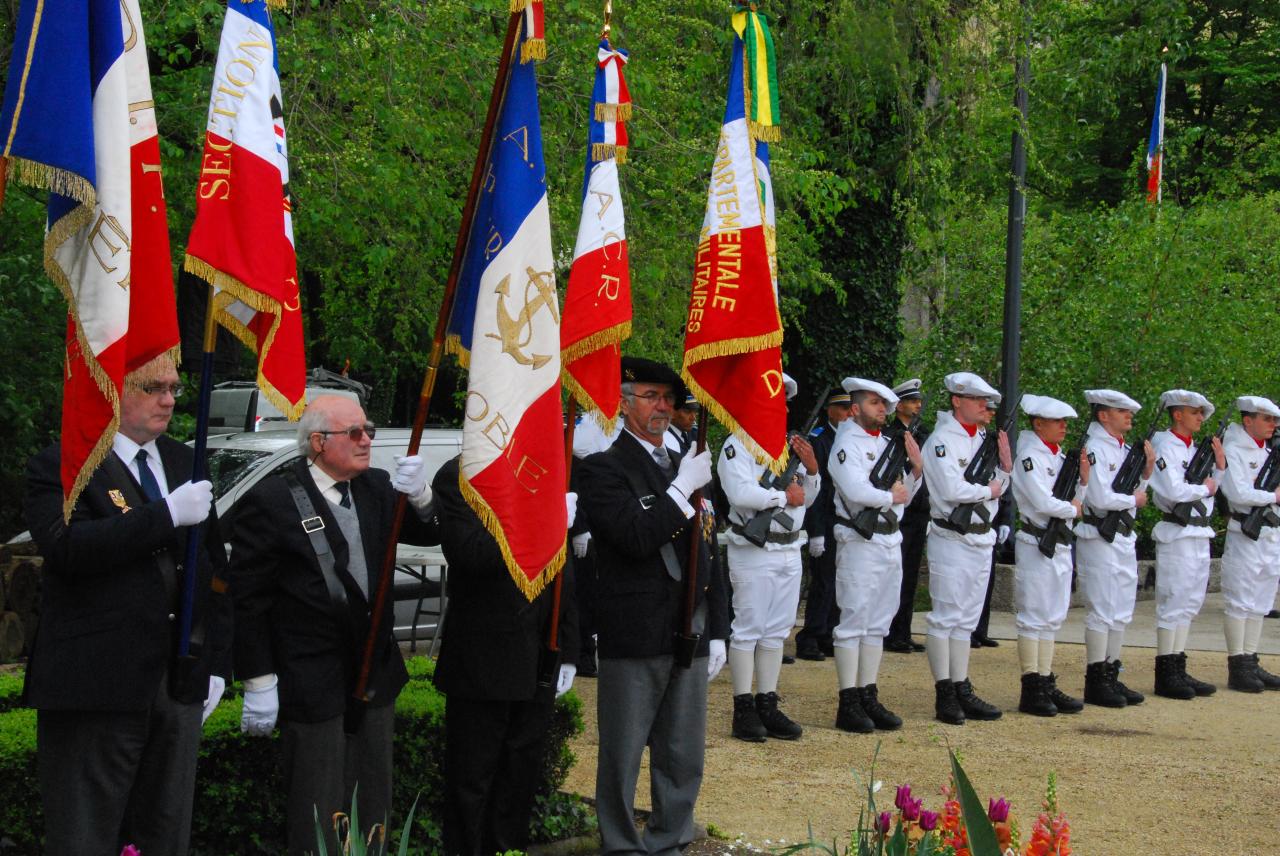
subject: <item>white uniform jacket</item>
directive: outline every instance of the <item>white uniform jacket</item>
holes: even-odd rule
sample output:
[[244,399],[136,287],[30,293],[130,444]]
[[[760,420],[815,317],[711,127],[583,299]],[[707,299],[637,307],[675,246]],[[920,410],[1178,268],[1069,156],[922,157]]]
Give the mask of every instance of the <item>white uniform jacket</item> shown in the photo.
[[1205,518],[1205,525],[1189,525],[1185,527],[1163,520],[1155,525],[1152,535],[1157,543],[1166,543],[1186,537],[1212,538],[1213,531],[1207,520],[1213,511],[1213,500],[1206,485],[1191,485],[1185,481],[1185,471],[1196,449],[1196,442],[1187,443],[1170,430],[1157,432],[1151,439],[1157,458],[1151,481],[1154,502],[1161,512],[1168,512],[1181,502],[1199,502],[1199,507],[1192,510],[1193,518]]
[[[1228,427],[1223,439],[1227,468],[1221,475],[1220,487],[1229,503],[1232,513],[1246,514],[1257,506],[1270,506],[1272,513],[1280,517],[1280,506],[1276,502],[1275,493],[1255,488],[1255,482],[1261,469],[1269,454],[1266,444],[1260,445],[1239,424],[1233,423]],[[1228,523],[1228,531],[1240,532],[1240,524],[1233,516]]]
[[[853,420],[849,418],[839,425],[827,467],[835,488],[834,499],[837,517],[835,533],[838,542],[866,541],[853,529],[840,523],[839,518],[852,521],[864,508],[875,507],[881,511],[879,522],[884,523],[884,512],[892,514],[896,522],[900,522],[906,507],[923,482],[908,471],[902,481],[909,491],[906,503],[893,504],[891,491],[875,489],[870,482],[871,472],[891,440],[881,432],[871,435]],[[874,533],[869,540],[888,546],[898,546],[902,540],[901,531],[896,529],[891,533]]]
[[[1118,494],[1112,488],[1112,484],[1131,446],[1114,437],[1099,422],[1092,422],[1087,430],[1087,446],[1091,469],[1090,479],[1084,492],[1083,501],[1085,514],[1101,518],[1111,511],[1126,511],[1131,515],[1135,515],[1136,503],[1133,494]],[[1082,520],[1074,530],[1078,538],[1101,539],[1096,527]],[[1118,530],[1113,543],[1125,542],[1131,545],[1136,541],[1136,535],[1132,532],[1126,535],[1123,530]],[[1137,491],[1147,490],[1147,480],[1140,480]]]
[[[988,485],[972,484],[965,479],[964,471],[984,440],[985,432],[979,429],[971,436],[950,412],[938,412],[936,426],[922,450],[924,477],[929,487],[929,498],[932,517],[946,519],[957,505],[983,501],[991,521],[995,521],[998,511],[998,499],[993,499]],[[940,527],[931,521],[929,533],[941,537],[962,541],[973,546],[993,546],[996,538],[995,527],[984,533],[961,534]],[[997,466],[994,478],[1007,489],[1010,475]]]
[[[1027,523],[1040,529],[1047,527],[1051,519],[1075,520],[1075,508],[1069,501],[1053,498],[1054,484],[1066,460],[1066,453],[1060,448],[1056,451],[1052,449],[1031,430],[1020,432],[1012,477],[1013,496],[1021,518]],[[1020,541],[1035,542],[1039,540],[1029,532],[1020,531],[1017,536]]]
[[805,494],[804,506],[788,508],[784,491],[762,487],[759,480],[766,470],[765,465],[758,464],[735,437],[730,436],[722,448],[717,465],[717,471],[721,486],[730,505],[729,522],[730,528],[724,535],[729,544],[756,547],[732,529],[747,523],[760,511],[768,509],[783,509],[791,521],[790,527],[785,526],[775,518],[770,524],[770,533],[784,536],[790,533],[798,533],[798,538],[789,544],[768,542],[763,549],[770,550],[798,549],[808,541],[803,526],[805,511],[817,498],[821,480],[819,474],[809,474],[802,463],[797,469]]
[[576,421],[573,439],[573,453],[576,458],[582,459],[590,455],[608,450],[618,438],[623,425],[622,417],[618,416],[611,431],[604,432],[594,414],[579,414]]

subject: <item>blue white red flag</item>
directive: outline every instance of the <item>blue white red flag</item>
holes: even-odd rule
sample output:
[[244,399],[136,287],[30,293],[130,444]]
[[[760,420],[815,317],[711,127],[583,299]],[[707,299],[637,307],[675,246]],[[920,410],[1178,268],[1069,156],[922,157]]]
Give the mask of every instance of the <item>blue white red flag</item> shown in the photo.
[[[567,517],[564,503],[565,467],[560,392],[560,316],[553,261],[535,66],[512,60],[509,71],[462,264],[449,326],[448,348],[469,370],[460,476],[462,494],[498,542],[513,581],[531,601],[559,571],[565,559]],[[523,22],[521,44],[531,35]]]
[[197,192],[196,215],[189,239],[184,268],[215,286],[215,318],[258,355],[258,384],[264,395],[292,420],[303,411],[306,369],[292,224],[293,201],[289,189],[289,174],[277,51],[271,18],[264,0],[228,0],[210,99],[203,157]]
[[1154,111],[1146,159],[1146,165],[1148,173],[1147,188],[1147,198],[1149,202],[1157,203],[1161,201],[1162,193],[1162,167],[1164,136],[1164,124],[1167,71],[1166,65],[1162,62],[1158,78]]
[[0,126],[1,155],[11,163],[16,181],[49,191],[45,243],[45,269],[68,300],[61,449],[64,512],[68,515],[84,485],[110,449],[117,427],[124,375],[164,353],[177,357],[178,332],[156,127],[141,15],[136,0],[26,0],[20,7]]
[[607,429],[614,425],[620,401],[620,343],[630,336],[632,319],[630,283],[623,205],[618,178],[618,165],[625,156],[627,141],[625,122],[630,116],[631,104],[622,70],[628,55],[603,40],[598,49],[580,223],[566,294],[561,333],[564,384],[580,406]]
[[[682,376],[702,405],[733,433],[759,462],[777,471],[784,465],[786,452],[786,405],[781,362],[782,328],[777,299],[776,239],[768,144],[755,136],[748,121],[743,32],[750,34],[735,17],[735,37],[729,74],[729,91],[723,125],[714,160],[707,206],[698,249],[687,321]],[[762,133],[776,137],[775,123]]]

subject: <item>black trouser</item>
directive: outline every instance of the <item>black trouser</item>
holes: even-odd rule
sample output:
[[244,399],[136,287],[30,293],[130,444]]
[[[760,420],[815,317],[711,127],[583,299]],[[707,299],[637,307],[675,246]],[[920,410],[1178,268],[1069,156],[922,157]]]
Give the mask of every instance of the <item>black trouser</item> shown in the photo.
[[45,711],[37,712],[37,766],[46,830],[45,853],[54,856],[116,856],[125,844],[133,844],[145,853],[185,855],[188,850],[202,707],[200,703],[180,704],[169,697],[166,679],[161,681],[151,706],[135,712]]
[[901,583],[899,608],[891,624],[888,639],[904,641],[910,640],[915,596],[926,540],[929,517],[927,511],[915,512],[907,510],[900,525],[903,538],[901,545],[903,569]]
[[596,572],[596,551],[593,537],[589,543],[587,554],[581,558],[574,557],[573,564],[575,595],[578,612],[579,636],[579,650],[578,663],[595,665],[596,647],[594,636],[597,632],[594,609],[597,577]]
[[837,546],[833,530],[824,534],[825,551],[819,558],[809,557],[809,584],[807,588],[804,627],[797,633],[796,642],[798,650],[808,647],[818,647],[830,643],[833,631],[839,616],[835,593],[836,551]]
[[544,742],[553,711],[551,700],[527,701],[500,701],[464,699],[450,696],[446,700],[445,725],[445,804],[443,822],[443,845],[445,856],[488,856],[495,853],[528,850],[530,823]]

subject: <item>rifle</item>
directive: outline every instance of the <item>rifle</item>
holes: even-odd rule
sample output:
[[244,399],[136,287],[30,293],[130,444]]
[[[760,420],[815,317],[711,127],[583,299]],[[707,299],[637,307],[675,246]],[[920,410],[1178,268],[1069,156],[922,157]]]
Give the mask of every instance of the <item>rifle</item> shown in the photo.
[[[742,528],[742,535],[749,542],[758,547],[765,547],[768,535],[772,522],[776,520],[788,531],[794,526],[794,519],[783,509],[766,509],[755,513],[752,517]],[[776,476],[766,470],[760,479],[760,485],[765,488],[785,491],[795,478],[800,462],[798,455],[790,452],[787,464],[783,471]],[[828,396],[824,394],[819,396],[817,402],[804,425],[801,436],[806,437],[811,433],[816,424]]]
[[[1055,480],[1052,490],[1053,498],[1070,502],[1074,497],[1079,480],[1080,470],[1080,456],[1087,442],[1088,421],[1086,421],[1078,440],[1068,449],[1065,460]],[[1070,528],[1067,520],[1060,518],[1051,518],[1037,543],[1038,548],[1042,554],[1049,558],[1053,557],[1058,544],[1074,544],[1075,537]]]
[[[965,480],[972,484],[988,485],[993,478],[998,461],[998,443],[1000,433],[1012,430],[1016,422],[1017,409],[1023,396],[1019,395],[1011,404],[1004,421],[998,431],[989,429],[982,444],[964,472]],[[985,524],[990,522],[989,514],[983,501],[957,504],[948,515],[949,523],[967,532],[973,516],[976,512]]]
[[[1216,439],[1221,440],[1229,423],[1227,417],[1223,415],[1214,434],[1205,436],[1200,440],[1194,453],[1187,466],[1184,477],[1187,484],[1202,485],[1213,471],[1215,459],[1212,440]],[[1195,501],[1176,503],[1170,513],[1178,525],[1185,526],[1189,524],[1192,513],[1201,502]]]
[[[1136,490],[1145,466],[1145,446],[1157,429],[1160,413],[1157,408],[1142,442],[1131,445],[1111,484],[1113,492],[1121,494],[1131,494]],[[1134,517],[1126,510],[1113,510],[1106,513],[1096,528],[1100,536],[1108,543],[1112,543],[1122,522],[1131,529]]]
[[[869,476],[870,485],[878,490],[890,490],[904,475],[907,464],[907,456],[905,446],[905,438],[920,417],[916,416],[903,431],[897,433],[890,439],[873,468]],[[881,515],[881,508],[873,506],[866,506],[852,519],[852,529],[865,539],[870,540],[874,534],[874,528]]]
[[[1274,493],[1280,486],[1280,442],[1275,442],[1274,437],[1269,453],[1254,482],[1254,488]],[[1277,525],[1280,521],[1271,510],[1271,503],[1250,508],[1240,521],[1241,532],[1255,542],[1260,537],[1261,529],[1264,524]]]

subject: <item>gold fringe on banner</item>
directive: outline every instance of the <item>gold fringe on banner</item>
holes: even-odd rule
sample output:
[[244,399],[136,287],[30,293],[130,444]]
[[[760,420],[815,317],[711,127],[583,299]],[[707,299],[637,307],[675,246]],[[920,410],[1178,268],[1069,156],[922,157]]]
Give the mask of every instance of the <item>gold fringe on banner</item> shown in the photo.
[[612,327],[601,330],[570,344],[561,351],[562,371],[564,366],[602,348],[612,345],[618,345],[631,336],[631,321],[628,320]]
[[627,163],[627,146],[621,146],[613,144],[601,143],[593,143],[591,147],[591,158],[593,162],[599,162],[614,158],[618,164]]
[[520,568],[512,552],[500,521],[497,516],[481,495],[472,486],[460,469],[459,474],[459,486],[464,498],[498,544],[513,581],[531,603],[557,575],[565,564],[567,541],[563,543],[558,551],[534,579],[530,580]]
[[776,332],[758,336],[717,341],[699,345],[685,354],[684,363],[686,367],[706,360],[758,351],[773,347],[781,347],[783,336],[781,329]]
[[774,125],[764,126],[752,120],[748,122],[749,133],[753,139],[769,143],[775,143],[781,141],[781,130],[779,126]]
[[737,420],[704,388],[694,380],[689,369],[691,364],[687,358],[681,373],[681,377],[699,402],[741,442],[757,463],[766,466],[773,475],[779,475],[786,467],[788,452],[785,444],[782,455],[775,460],[745,431]]
[[523,12],[532,0],[510,0],[509,11],[513,13]]
[[[264,0],[265,4],[269,9],[278,11],[286,8],[286,0]],[[253,1],[251,0],[241,0],[246,3]]]
[[[250,288],[235,278],[202,260],[186,253],[183,268],[187,271],[213,285],[220,292],[215,298],[215,319],[258,356],[257,384],[267,399],[291,421],[299,419],[305,406],[305,398],[297,403],[290,402],[262,373],[263,358],[269,352],[281,322],[283,308],[279,302]],[[225,310],[232,301],[241,302],[258,312],[268,313],[273,320],[265,339],[260,343],[252,331],[233,315]]]
[[629,102],[618,104],[600,102],[595,104],[594,115],[596,120],[602,122],[629,121],[632,117],[632,104]]
[[75,200],[81,204],[92,208],[96,203],[96,191],[92,184],[85,178],[75,173],[16,156],[9,156],[10,172],[9,180],[21,184],[38,189],[46,190]]
[[614,428],[617,416],[617,407],[611,416],[603,412],[598,405],[570,373],[562,370],[561,380],[568,393],[577,402],[581,412],[590,415],[606,434]]
[[470,361],[470,350],[462,346],[460,337],[456,334],[450,334],[446,337],[445,348],[445,352],[455,356],[461,368],[468,369]]
[[544,39],[526,39],[521,46],[520,60],[522,64],[532,61],[544,61],[547,57],[546,43]]

